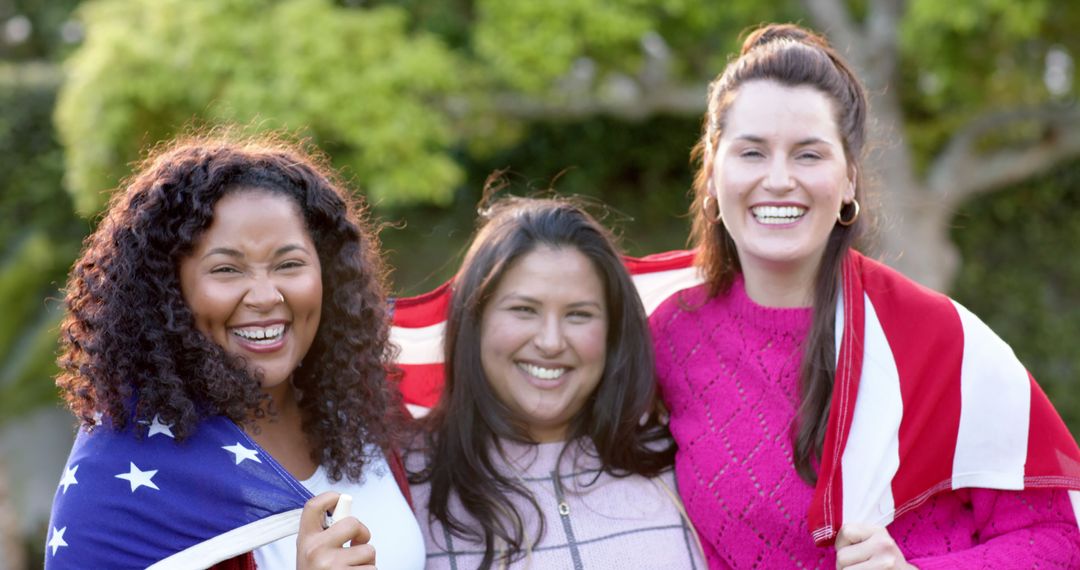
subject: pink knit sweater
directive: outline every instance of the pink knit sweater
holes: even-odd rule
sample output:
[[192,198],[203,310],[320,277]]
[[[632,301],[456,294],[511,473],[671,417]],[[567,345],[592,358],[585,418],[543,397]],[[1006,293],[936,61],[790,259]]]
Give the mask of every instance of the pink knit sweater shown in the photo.
[[[676,463],[676,480],[687,510],[700,535],[710,568],[835,568],[835,549],[815,547],[807,526],[806,515],[814,490],[795,473],[789,433],[796,415],[802,344],[810,325],[810,308],[781,309],[762,307],[748,298],[740,278],[728,294],[708,300],[704,286],[685,291],[662,304],[650,318],[657,355],[657,367],[662,394],[671,414],[671,428],[679,447]],[[1001,491],[974,489],[939,494],[917,509],[899,517],[888,529],[911,564],[921,568],[1080,568],[1080,531],[1066,491],[1050,490]]]

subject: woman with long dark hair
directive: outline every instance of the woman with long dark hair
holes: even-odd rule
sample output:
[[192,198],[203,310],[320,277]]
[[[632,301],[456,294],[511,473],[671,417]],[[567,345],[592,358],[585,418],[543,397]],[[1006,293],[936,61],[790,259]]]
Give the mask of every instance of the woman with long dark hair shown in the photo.
[[656,411],[652,356],[645,313],[630,278],[607,231],[581,209],[562,200],[505,198],[488,208],[453,284],[445,336],[445,387],[438,403],[423,420],[418,453],[408,458],[419,520],[425,531],[429,568],[533,567],[538,568],[606,568],[628,565],[664,568],[702,568],[697,542],[672,489],[673,444]]
[[[66,292],[67,315],[61,327],[60,390],[82,426],[54,503],[46,567],[207,567],[219,562],[235,568],[284,568],[374,564],[376,547],[382,567],[419,568],[423,561],[423,544],[410,508],[390,423],[400,406],[386,374],[389,329],[379,247],[362,207],[347,194],[323,159],[274,138],[248,139],[208,136],[179,140],[151,155],[114,198],[72,269]],[[367,526],[349,517],[325,529],[324,513],[336,509],[339,492],[352,497]]]
[[1080,532],[1067,489],[1080,489],[1080,457],[1074,440],[1007,346],[964,308],[854,251],[870,217],[862,161],[866,147],[868,101],[864,88],[846,62],[822,37],[794,25],[767,25],[748,35],[741,53],[711,85],[701,141],[694,151],[701,165],[694,183],[693,238],[705,283],[672,296],[651,315],[660,384],[677,444],[676,471],[681,495],[700,534],[711,567],[904,568],[1075,568],[1080,566]]

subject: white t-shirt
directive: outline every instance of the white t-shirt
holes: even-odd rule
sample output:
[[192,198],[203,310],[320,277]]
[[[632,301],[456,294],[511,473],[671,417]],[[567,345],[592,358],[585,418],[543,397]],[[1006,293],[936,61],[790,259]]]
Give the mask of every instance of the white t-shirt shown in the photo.
[[[424,568],[426,555],[423,537],[414,515],[397,484],[383,454],[377,451],[367,456],[373,458],[365,465],[363,483],[346,480],[330,481],[323,467],[319,466],[311,478],[300,482],[315,495],[328,491],[347,493],[353,497],[352,515],[359,519],[371,532],[370,544],[375,547],[377,567],[395,570],[420,570]],[[297,535],[293,534],[254,550],[255,563],[260,570],[293,570],[296,566],[296,543]]]

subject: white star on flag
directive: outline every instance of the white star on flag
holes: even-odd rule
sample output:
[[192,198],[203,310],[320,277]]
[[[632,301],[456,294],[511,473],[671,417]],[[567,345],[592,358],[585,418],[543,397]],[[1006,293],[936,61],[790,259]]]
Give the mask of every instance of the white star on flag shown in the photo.
[[157,470],[142,471],[132,462],[130,462],[130,472],[118,474],[114,477],[130,481],[131,492],[135,492],[140,486],[147,486],[156,490],[160,490],[158,486],[152,481],[152,477],[157,474]]
[[[158,434],[162,434],[175,439],[174,435],[171,431],[172,424],[164,424],[160,421],[160,417],[156,414],[153,419],[149,424],[149,431],[147,437],[148,439]],[[143,424],[145,425],[148,423],[144,421]]]
[[252,449],[248,449],[238,442],[234,445],[230,446],[224,446],[221,448],[235,454],[235,464],[238,465],[245,459],[250,459],[255,461],[261,463],[261,459],[257,456],[257,451]]
[[67,528],[66,526],[58,530],[54,527],[51,529],[53,530],[52,537],[46,546],[52,548],[52,555],[55,555],[59,548],[69,546],[63,538]]
[[75,465],[70,468],[65,468],[65,472],[59,485],[63,487],[63,491],[66,495],[69,486],[75,484],[79,484],[75,476],[78,469],[78,465]]
[[103,417],[103,413],[99,411],[95,411],[93,415],[93,422],[96,427],[102,425]]

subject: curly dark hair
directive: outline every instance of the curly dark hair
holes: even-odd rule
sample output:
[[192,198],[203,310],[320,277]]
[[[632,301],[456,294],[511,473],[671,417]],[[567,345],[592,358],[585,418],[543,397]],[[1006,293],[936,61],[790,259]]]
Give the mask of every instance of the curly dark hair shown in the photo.
[[[519,483],[498,470],[491,454],[502,453],[499,439],[532,443],[525,425],[493,392],[483,370],[480,323],[484,309],[504,276],[522,257],[543,246],[576,249],[590,261],[602,282],[609,321],[605,365],[600,382],[571,423],[560,458],[583,441],[591,441],[603,471],[619,478],[634,475],[652,477],[673,465],[675,450],[669,431],[659,420],[654,359],[645,310],[609,231],[570,199],[502,198],[481,213],[483,225],[475,235],[459,271],[454,278],[444,343],[446,368],[444,390],[437,405],[420,422],[427,467],[410,475],[413,483],[430,482],[429,515],[455,534],[486,545],[480,568],[490,568],[496,560],[497,541],[508,546],[498,559],[509,563],[522,555],[527,539],[524,518],[509,499],[512,494],[524,498],[538,514],[537,537],[544,535],[545,523],[535,498]],[[457,516],[451,507],[455,495],[471,519]]]
[[160,415],[180,440],[194,432],[202,418],[219,415],[248,426],[266,415],[269,397],[261,391],[258,375],[196,328],[193,316],[181,293],[178,265],[212,223],[216,203],[230,192],[253,188],[285,196],[297,204],[319,255],[323,285],[322,315],[316,337],[293,377],[314,462],[324,466],[332,478],[360,479],[366,442],[388,449],[400,405],[396,388],[388,381],[389,324],[385,290],[386,275],[378,241],[363,203],[347,194],[327,160],[314,151],[273,136],[241,138],[216,134],[182,138],[151,154],[111,201],[100,226],[85,240],[83,252],[72,268],[66,290],[67,315],[61,326],[60,374],[55,381],[72,412],[89,427],[99,412],[117,429]]

